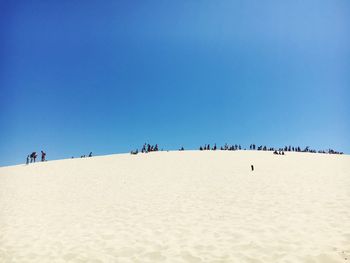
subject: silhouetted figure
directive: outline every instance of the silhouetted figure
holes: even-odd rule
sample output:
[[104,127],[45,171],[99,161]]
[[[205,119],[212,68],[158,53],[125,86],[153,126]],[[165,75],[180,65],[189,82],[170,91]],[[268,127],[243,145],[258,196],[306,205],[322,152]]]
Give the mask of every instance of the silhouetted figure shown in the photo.
[[137,155],[138,153],[138,149],[137,149],[134,151],[129,152],[133,155]]
[[89,157],[92,157],[92,152],[90,152],[89,155]]
[[251,165],[251,171],[254,171],[254,165]]
[[26,165],[30,164],[29,163],[30,157],[28,154],[26,160]]
[[43,151],[41,151],[41,160],[43,163],[46,159],[46,153]]
[[30,161],[31,163],[36,161],[37,154],[35,153],[37,152],[32,152],[30,156]]
[[199,149],[201,152],[203,149],[201,145]]

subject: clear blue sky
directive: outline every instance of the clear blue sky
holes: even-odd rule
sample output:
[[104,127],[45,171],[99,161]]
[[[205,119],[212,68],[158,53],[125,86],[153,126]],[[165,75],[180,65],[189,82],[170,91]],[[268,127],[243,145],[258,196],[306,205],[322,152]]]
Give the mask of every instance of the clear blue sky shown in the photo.
[[76,1],[17,1],[0,1],[0,166],[24,162],[27,154],[34,151],[46,150],[48,159],[67,158],[89,153],[102,154],[128,152],[146,142],[157,143],[164,149],[195,148],[204,143],[239,143],[247,146],[251,143],[279,146],[287,144],[325,148],[331,147],[349,153],[350,147],[350,2],[346,0],[230,1]]

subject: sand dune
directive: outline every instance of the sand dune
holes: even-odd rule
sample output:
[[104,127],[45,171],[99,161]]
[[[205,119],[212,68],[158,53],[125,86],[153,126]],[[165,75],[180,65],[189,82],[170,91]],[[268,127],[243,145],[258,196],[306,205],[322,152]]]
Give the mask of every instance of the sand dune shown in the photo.
[[[160,152],[135,155],[123,154],[80,159],[72,159],[0,168],[0,262],[306,262],[350,262],[350,156],[297,153],[289,153],[285,156],[276,156],[269,152],[244,151],[228,152],[220,151],[212,152],[187,151],[183,152]],[[255,165],[255,171],[251,173],[250,164]]]

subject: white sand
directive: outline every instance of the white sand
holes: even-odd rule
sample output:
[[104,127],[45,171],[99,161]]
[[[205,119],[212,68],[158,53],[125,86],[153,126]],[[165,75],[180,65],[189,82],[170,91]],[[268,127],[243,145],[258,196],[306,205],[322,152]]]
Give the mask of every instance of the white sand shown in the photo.
[[[276,156],[269,152],[238,151],[234,152],[210,152],[186,151],[182,152],[163,152],[135,155],[114,155],[81,159],[73,159],[0,168],[0,262],[310,262],[350,262],[350,156],[297,153],[289,153],[285,156]],[[255,165],[255,172],[250,171],[251,162]]]

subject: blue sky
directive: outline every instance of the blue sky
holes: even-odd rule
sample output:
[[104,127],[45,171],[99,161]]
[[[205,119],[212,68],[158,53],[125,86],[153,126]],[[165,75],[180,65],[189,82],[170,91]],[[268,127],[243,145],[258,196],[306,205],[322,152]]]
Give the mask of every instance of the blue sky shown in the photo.
[[124,1],[14,1],[0,2],[0,166],[21,163],[31,151],[46,150],[48,159],[67,158],[89,153],[102,154],[128,152],[146,142],[158,143],[163,149],[196,148],[205,143],[239,143],[247,146],[251,143],[279,146],[288,144],[321,148],[333,148],[349,153],[350,149],[350,103],[350,2],[345,0],[299,1]]

